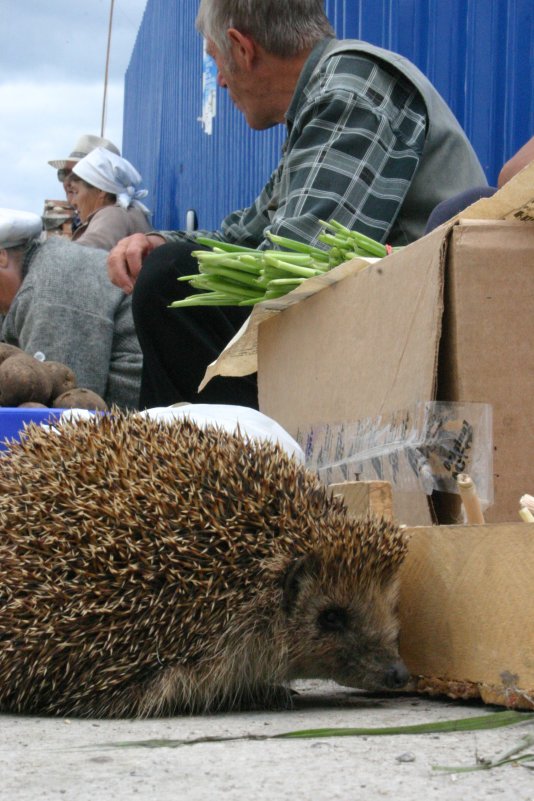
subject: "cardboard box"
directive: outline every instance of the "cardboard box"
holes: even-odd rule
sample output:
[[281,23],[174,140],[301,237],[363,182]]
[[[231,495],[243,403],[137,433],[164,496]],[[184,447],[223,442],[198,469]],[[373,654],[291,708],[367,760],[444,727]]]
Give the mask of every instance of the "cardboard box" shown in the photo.
[[[488,402],[493,408],[493,448],[494,503],[486,515],[487,522],[504,522],[517,520],[520,497],[534,485],[534,428],[530,425],[534,383],[534,351],[532,347],[534,328],[534,223],[496,222],[464,223],[453,228],[450,235],[445,286],[445,308],[438,366],[437,398],[445,400],[468,400]],[[455,507],[449,504],[440,506],[439,517],[446,522],[454,520]]]
[[[534,490],[534,428],[529,421],[534,395],[534,223],[510,221],[465,221],[436,231],[399,252],[350,276],[263,322],[258,331],[258,376],[260,409],[296,436],[313,424],[363,420],[374,415],[389,415],[423,400],[467,401],[490,404],[493,410],[494,504],[486,511],[487,522],[506,522],[517,519],[520,495]],[[402,522],[413,525],[433,522],[424,497],[395,495],[395,507]],[[457,521],[459,505],[434,496],[438,522]]]
[[534,559],[534,523],[516,523],[473,526],[436,526],[409,529],[410,540],[407,556],[401,570],[400,616],[401,620],[401,655],[414,679],[414,689],[428,694],[444,694],[457,698],[479,698],[484,702],[522,709],[534,709],[534,598],[531,566]]
[[[461,699],[476,698],[488,703],[523,709],[534,709],[534,596],[532,592],[531,565],[534,560],[534,523],[416,527],[407,529],[408,551],[400,572],[400,652],[413,678],[409,689],[427,694],[439,694]],[[393,519],[391,486],[387,482],[361,481],[330,485],[332,494],[342,496],[351,516],[379,515],[389,520]]]
[[[534,163],[525,168],[493,197],[481,200],[447,224],[396,253],[370,264],[360,259],[342,265],[317,279],[311,279],[283,298],[258,305],[242,329],[207,372],[202,386],[214,375],[242,375],[258,369],[259,409],[276,420],[295,436],[315,425],[354,422],[377,416],[393,415],[422,401],[446,400],[489,404],[493,410],[494,504],[486,511],[487,522],[507,522],[517,519],[519,499],[525,493],[534,494],[534,433],[529,413],[534,395],[534,280]],[[399,521],[411,525],[458,522],[458,497],[434,495],[432,506],[422,491],[396,493],[395,508]]]

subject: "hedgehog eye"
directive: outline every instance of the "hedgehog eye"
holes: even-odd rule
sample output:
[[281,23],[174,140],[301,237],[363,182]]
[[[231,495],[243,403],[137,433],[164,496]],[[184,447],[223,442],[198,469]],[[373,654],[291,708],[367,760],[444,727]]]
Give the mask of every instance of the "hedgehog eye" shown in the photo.
[[334,631],[342,631],[347,627],[348,621],[348,615],[346,610],[340,607],[330,607],[321,611],[317,620],[319,626],[322,630],[331,632]]

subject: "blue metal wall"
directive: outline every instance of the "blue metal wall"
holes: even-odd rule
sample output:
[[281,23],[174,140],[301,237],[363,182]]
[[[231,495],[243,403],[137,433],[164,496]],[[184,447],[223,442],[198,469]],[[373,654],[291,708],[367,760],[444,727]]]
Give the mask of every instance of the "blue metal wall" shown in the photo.
[[[150,192],[148,202],[154,212],[155,228],[184,228],[187,209],[196,209],[200,228],[215,228],[227,212],[247,205],[257,194],[277,162],[284,136],[283,125],[264,132],[251,132],[222,89],[217,91],[217,108],[212,135],[206,135],[198,119],[202,112],[202,40],[193,28],[198,0],[149,0],[126,76],[123,152],[139,169]],[[325,8],[338,36],[364,39],[407,56],[420,67],[446,99],[466,131],[480,159],[490,183],[494,183],[501,165],[534,133],[534,0],[325,0]]]

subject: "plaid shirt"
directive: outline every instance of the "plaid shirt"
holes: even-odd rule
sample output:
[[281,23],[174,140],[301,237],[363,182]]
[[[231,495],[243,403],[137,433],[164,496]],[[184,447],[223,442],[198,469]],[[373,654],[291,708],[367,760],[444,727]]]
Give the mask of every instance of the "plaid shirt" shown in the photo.
[[[322,229],[320,221],[332,219],[381,241],[394,239],[394,222],[416,171],[425,142],[427,122],[426,106],[418,90],[396,69],[366,54],[346,52],[327,58],[317,65],[330,39],[325,39],[317,45],[304,67],[286,117],[288,134],[280,163],[251,207],[230,213],[222,222],[220,230],[209,234],[230,242],[258,248],[274,247],[266,237],[266,231],[313,243]],[[162,232],[169,242],[184,237],[183,232]],[[193,239],[201,232],[194,232],[185,238]]]

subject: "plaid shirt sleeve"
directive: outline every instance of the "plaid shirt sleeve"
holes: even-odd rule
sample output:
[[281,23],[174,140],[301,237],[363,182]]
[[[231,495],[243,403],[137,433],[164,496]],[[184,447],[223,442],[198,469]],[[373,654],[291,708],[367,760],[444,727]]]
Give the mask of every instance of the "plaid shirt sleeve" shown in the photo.
[[386,241],[418,165],[425,142],[427,119],[424,101],[413,85],[399,72],[366,56],[344,53],[327,60],[321,69],[315,71],[302,94],[293,119],[288,121],[288,134],[281,162],[252,206],[229,215],[223,220],[219,234],[227,241],[262,248],[273,246],[266,236],[268,231],[315,244],[322,227],[320,221],[333,219],[380,241]]

